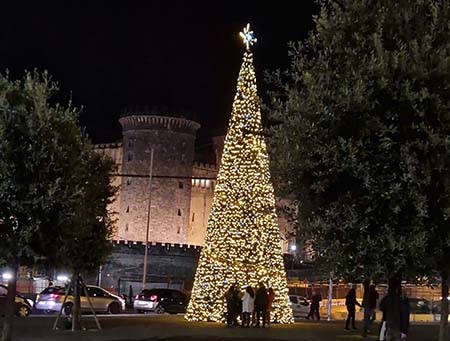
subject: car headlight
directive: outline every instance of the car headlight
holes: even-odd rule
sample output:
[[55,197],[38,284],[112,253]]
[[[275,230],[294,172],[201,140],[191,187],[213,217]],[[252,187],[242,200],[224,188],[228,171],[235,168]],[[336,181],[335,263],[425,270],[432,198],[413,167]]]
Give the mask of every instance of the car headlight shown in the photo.
[[31,307],[35,306],[34,305],[34,301],[31,299],[27,298],[26,300],[30,306]]

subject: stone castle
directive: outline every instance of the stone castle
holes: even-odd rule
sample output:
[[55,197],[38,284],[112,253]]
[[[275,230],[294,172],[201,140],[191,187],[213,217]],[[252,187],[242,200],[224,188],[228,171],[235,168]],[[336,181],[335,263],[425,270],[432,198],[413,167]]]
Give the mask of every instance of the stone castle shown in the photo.
[[[118,242],[145,242],[148,223],[148,241],[153,244],[174,244],[202,246],[205,237],[207,224],[214,194],[214,188],[224,142],[224,136],[213,137],[213,145],[216,163],[212,164],[200,163],[196,161],[195,148],[196,131],[200,128],[200,124],[192,120],[181,117],[174,117],[166,115],[160,116],[141,110],[128,110],[119,120],[122,127],[123,142],[95,145],[95,150],[111,157],[116,165],[116,175],[113,183],[119,187],[118,196],[110,210],[115,213],[116,226],[114,240]],[[284,219],[280,219],[280,232],[283,250],[286,252],[288,248],[289,227]],[[150,188],[150,172],[151,174],[151,191]]]

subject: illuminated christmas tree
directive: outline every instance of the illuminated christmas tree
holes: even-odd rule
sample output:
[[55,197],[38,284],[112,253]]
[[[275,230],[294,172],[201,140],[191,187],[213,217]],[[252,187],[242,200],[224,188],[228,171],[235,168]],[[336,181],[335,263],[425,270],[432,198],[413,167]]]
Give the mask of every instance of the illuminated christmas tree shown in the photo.
[[274,192],[270,177],[268,155],[261,122],[260,104],[258,99],[252,52],[249,47],[256,41],[248,25],[241,34],[247,48],[243,58],[243,63],[238,77],[237,92],[233,104],[231,117],[216,185],[214,199],[208,223],[206,239],[202,250],[196,274],[191,298],[186,315],[187,319],[193,321],[210,321],[221,322],[225,320],[226,307],[225,294],[231,284],[237,283],[242,288],[248,285],[255,287],[261,282],[275,290],[275,298],[271,315],[272,321],[283,323],[293,323],[293,317],[289,299],[276,214]]

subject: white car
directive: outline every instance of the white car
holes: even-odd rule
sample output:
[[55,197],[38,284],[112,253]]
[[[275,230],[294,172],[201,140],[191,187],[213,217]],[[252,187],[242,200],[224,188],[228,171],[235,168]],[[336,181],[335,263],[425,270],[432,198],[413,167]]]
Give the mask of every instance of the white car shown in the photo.
[[294,317],[305,317],[309,314],[310,308],[310,302],[306,297],[297,295],[289,295],[289,296]]
[[[125,303],[124,299],[107,291],[100,287],[89,285],[87,285],[87,291],[95,311],[98,312],[107,312],[113,314],[119,313],[125,309]],[[56,312],[60,310],[66,294],[66,288],[62,287],[48,287],[37,296],[35,307],[38,310],[49,312]],[[67,315],[71,315],[73,307],[73,302],[72,289],[63,307],[63,312]],[[81,310],[88,312],[90,311],[90,306],[86,296],[85,296],[83,291],[80,296],[81,306]]]

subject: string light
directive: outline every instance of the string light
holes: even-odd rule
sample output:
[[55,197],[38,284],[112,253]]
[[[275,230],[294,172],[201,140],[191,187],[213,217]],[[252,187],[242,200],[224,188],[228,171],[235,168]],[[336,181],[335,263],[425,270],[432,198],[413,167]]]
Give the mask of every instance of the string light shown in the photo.
[[273,322],[293,323],[293,316],[289,298],[276,213],[274,192],[270,177],[268,153],[262,130],[260,107],[253,64],[253,55],[248,47],[256,41],[248,25],[242,34],[247,47],[238,79],[237,91],[232,108],[232,114],[224,146],[224,150],[217,180],[212,208],[208,222],[206,239],[200,257],[190,301],[185,318],[191,321],[205,321],[224,322],[226,311],[225,294],[231,284],[237,283],[238,287],[249,285],[255,287],[261,282],[274,289],[275,297],[272,308],[271,318]]

